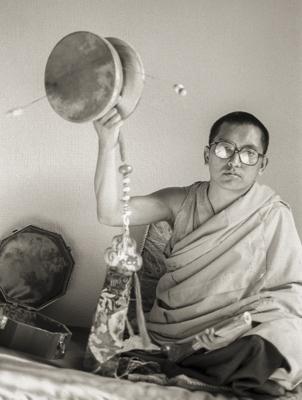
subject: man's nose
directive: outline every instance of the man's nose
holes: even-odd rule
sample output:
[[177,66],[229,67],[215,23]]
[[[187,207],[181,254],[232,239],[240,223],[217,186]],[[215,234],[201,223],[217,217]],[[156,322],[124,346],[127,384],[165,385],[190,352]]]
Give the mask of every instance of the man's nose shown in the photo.
[[239,154],[238,150],[237,152],[236,150],[231,158],[230,158],[228,163],[233,166],[241,166],[241,162]]

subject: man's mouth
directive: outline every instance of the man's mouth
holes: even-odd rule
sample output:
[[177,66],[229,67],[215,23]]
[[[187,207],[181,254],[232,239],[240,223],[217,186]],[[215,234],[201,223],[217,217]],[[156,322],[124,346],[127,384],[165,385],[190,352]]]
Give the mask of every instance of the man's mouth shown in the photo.
[[237,177],[241,178],[240,172],[239,174],[237,171],[233,170],[226,170],[228,171],[224,171],[223,174],[225,175]]

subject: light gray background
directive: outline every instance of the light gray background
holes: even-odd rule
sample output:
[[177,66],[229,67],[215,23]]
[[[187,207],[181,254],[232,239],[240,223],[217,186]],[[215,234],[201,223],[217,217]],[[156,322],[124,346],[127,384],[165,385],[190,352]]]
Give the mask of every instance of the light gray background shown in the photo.
[[[25,104],[44,95],[44,70],[48,56],[56,43],[66,35],[77,30],[87,30],[104,37],[117,37],[133,45],[140,54],[148,75],[142,99],[138,108],[124,126],[126,136],[129,162],[133,165],[132,194],[147,193],[165,186],[185,185],[208,177],[202,155],[212,122],[223,114],[235,110],[244,110],[254,113],[266,124],[271,133],[270,164],[262,180],[275,188],[292,207],[299,232],[302,233],[301,179],[301,117],[302,95],[301,34],[302,4],[300,0],[48,0],[0,0],[0,125],[0,237],[5,238],[13,229],[32,224],[61,233],[72,250],[76,264],[68,292],[64,297],[48,308],[47,312],[63,322],[81,325],[89,325],[104,277],[103,252],[110,244],[112,236],[119,233],[120,229],[101,226],[97,221],[93,185],[94,171],[97,153],[97,138],[91,123],[75,124],[65,121],[52,111],[46,99],[34,104],[20,118],[7,118],[4,113],[13,107]],[[173,83],[183,83],[189,94],[185,97],[177,96],[173,90]],[[141,237],[142,228],[136,232],[137,239]]]

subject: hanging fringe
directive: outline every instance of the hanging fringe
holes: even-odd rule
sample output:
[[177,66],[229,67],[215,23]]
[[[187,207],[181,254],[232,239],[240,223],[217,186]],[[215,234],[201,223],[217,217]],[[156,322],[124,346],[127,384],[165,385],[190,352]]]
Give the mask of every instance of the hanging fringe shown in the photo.
[[126,326],[130,337],[133,337],[134,335],[134,331],[131,325],[127,316],[126,317]]
[[141,291],[140,282],[137,274],[135,271],[134,276],[135,293],[136,299],[136,312],[138,327],[142,342],[144,348],[148,348],[151,344],[151,340],[147,331],[144,313],[143,312],[142,302]]

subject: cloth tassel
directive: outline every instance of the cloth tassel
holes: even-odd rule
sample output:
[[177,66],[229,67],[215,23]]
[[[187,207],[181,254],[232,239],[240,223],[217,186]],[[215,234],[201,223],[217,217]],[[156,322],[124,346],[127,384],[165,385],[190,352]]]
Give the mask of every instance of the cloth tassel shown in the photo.
[[135,291],[136,299],[136,312],[138,327],[142,342],[144,348],[148,348],[151,344],[151,340],[147,331],[144,313],[143,312],[142,302],[141,291],[140,282],[137,274],[135,271],[134,276]]
[[134,332],[132,327],[129,321],[128,317],[126,317],[126,326],[130,337],[133,337],[134,336]]

